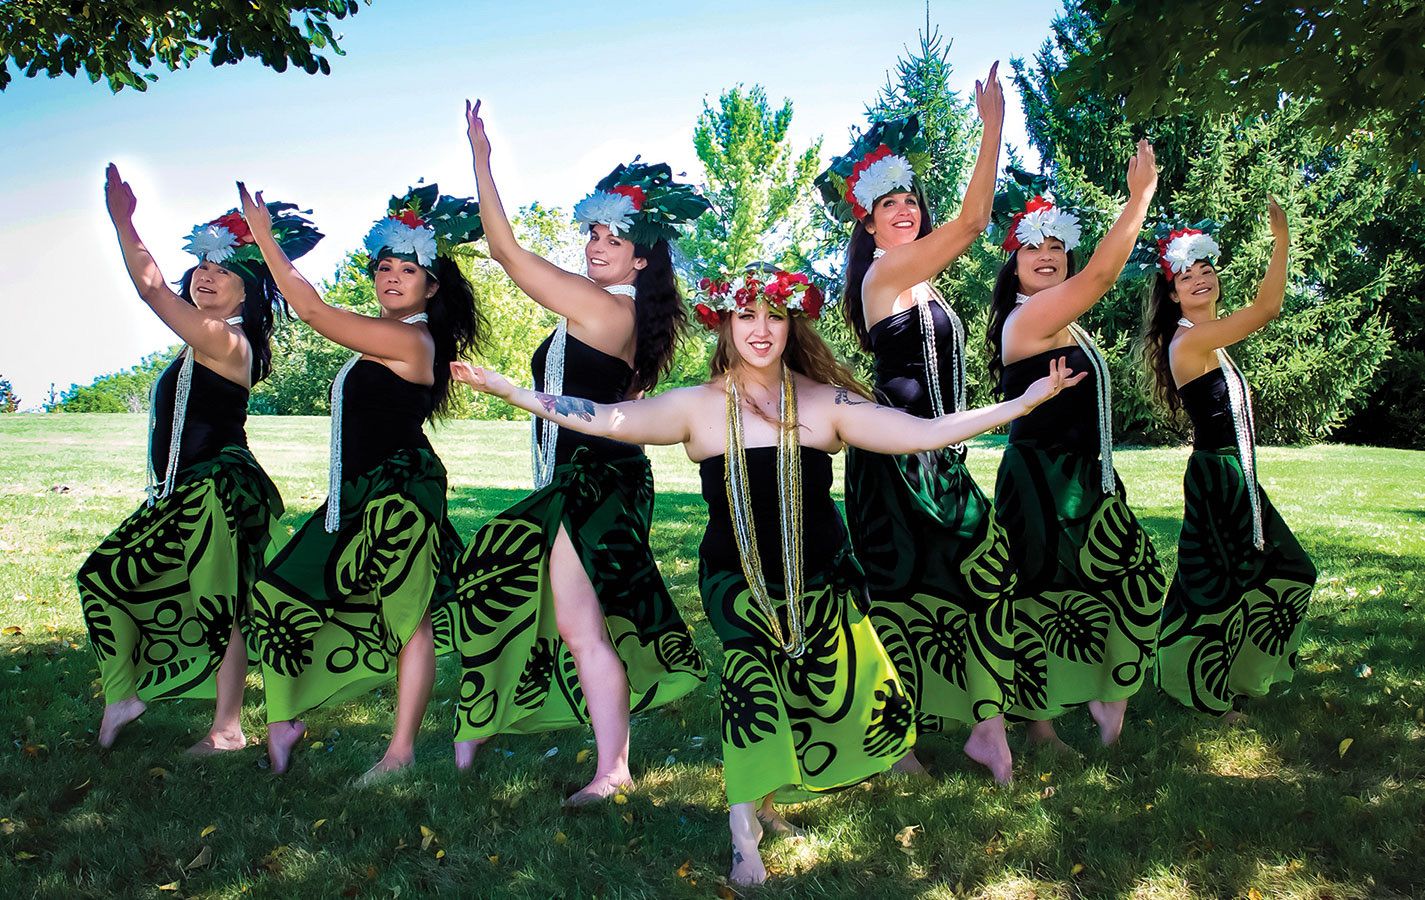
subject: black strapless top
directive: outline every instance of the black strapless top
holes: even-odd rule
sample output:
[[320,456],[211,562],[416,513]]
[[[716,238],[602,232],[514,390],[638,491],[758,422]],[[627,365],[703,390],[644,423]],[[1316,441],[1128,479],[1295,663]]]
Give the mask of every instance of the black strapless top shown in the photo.
[[1050,361],[1063,356],[1074,373],[1087,372],[1088,376],[1078,385],[1059,394],[1010,424],[1009,443],[1029,445],[1041,449],[1085,453],[1097,458],[1100,445],[1098,416],[1096,374],[1090,364],[1086,353],[1076,345],[1042,352],[1005,366],[1001,378],[1004,397],[1009,400],[1021,396],[1033,382],[1048,374]]
[[[213,458],[227,445],[247,446],[245,431],[249,390],[225,378],[195,360],[179,453],[179,470]],[[182,361],[181,357],[169,365],[159,377],[154,402],[154,428],[149,438],[154,470],[161,480],[167,467],[178,376]]]
[[[591,347],[570,334],[566,334],[565,355],[562,394],[604,404],[625,401],[634,373],[633,368],[621,359]],[[577,447],[588,447],[598,460],[614,460],[642,452],[639,446],[602,437],[583,435],[571,429],[560,427],[554,456],[556,465],[568,463]],[[538,347],[531,360],[535,391],[543,391],[546,362],[553,337],[552,333]]]
[[1237,447],[1237,438],[1225,374],[1217,367],[1179,387],[1180,398],[1193,426],[1193,448],[1199,450],[1214,450],[1225,447]]
[[[835,565],[847,542],[845,527],[831,494],[833,477],[831,456],[823,450],[801,447],[803,526],[803,570],[805,583],[811,583],[814,573],[825,572]],[[777,447],[747,448],[746,455],[752,508],[763,572],[770,586],[780,585],[783,579],[783,568],[777,478]],[[708,507],[708,524],[700,546],[701,563],[714,570],[741,572],[741,561],[733,529],[725,484],[726,457],[718,455],[699,462],[703,497]]]
[[352,480],[368,472],[400,450],[421,449],[430,450],[431,446],[422,430],[422,424],[433,410],[433,387],[409,382],[384,365],[373,360],[362,359],[348,372],[343,389],[341,449],[343,480]]
[[[868,342],[874,363],[874,385],[883,402],[923,418],[930,418],[934,415],[929,383],[926,378],[925,351],[918,308],[913,306],[882,319],[868,330]],[[929,305],[932,319],[938,360],[941,391],[947,412],[953,411],[955,399],[953,395],[955,357],[960,352],[950,320],[938,303],[931,301]]]

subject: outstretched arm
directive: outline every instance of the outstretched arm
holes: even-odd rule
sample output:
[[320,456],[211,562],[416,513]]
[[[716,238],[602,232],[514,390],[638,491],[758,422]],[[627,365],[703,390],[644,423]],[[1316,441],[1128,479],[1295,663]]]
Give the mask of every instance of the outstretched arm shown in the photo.
[[418,369],[430,367],[433,353],[429,338],[419,329],[412,328],[397,320],[375,318],[326,304],[316,290],[297,269],[277,243],[272,233],[271,218],[260,191],[253,197],[242,182],[238,182],[242,214],[281,294],[300,319],[326,338],[358,353],[401,362]]
[[1004,115],[1004,97],[997,75],[996,61],[983,83],[976,81],[976,105],[983,124],[982,136],[976,161],[958,216],[935,229],[923,238],[891,249],[868,269],[863,294],[868,297],[889,298],[888,302],[915,285],[935,277],[968,249],[983,232],[990,222]]
[[184,301],[170,289],[151,254],[137,233],[132,219],[136,206],[136,199],[129,184],[123,181],[115,165],[111,162],[106,169],[106,203],[117,234],[126,267],[140,297],[184,342],[206,357],[247,363],[251,351],[245,338],[221,319]]
[[688,388],[672,390],[654,397],[602,405],[585,399],[544,393],[518,387],[499,373],[461,361],[450,363],[452,379],[466,384],[478,391],[496,396],[512,405],[577,432],[637,444],[672,445],[686,442],[690,436],[687,412],[690,406]]
[[547,309],[569,319],[583,330],[596,330],[599,324],[610,316],[618,316],[621,307],[613,297],[586,278],[563,269],[520,245],[502,205],[493,177],[490,162],[491,149],[479,111],[480,100],[473,105],[467,100],[466,110],[467,132],[473,155],[480,214],[491,255],[522,291]]
[[928,420],[866,400],[847,390],[838,389],[833,407],[834,424],[839,437],[846,444],[873,452],[888,454],[907,454],[937,449],[964,441],[1018,418],[1066,388],[1078,384],[1088,373],[1075,375],[1061,356],[1051,362],[1048,375],[1034,382],[1020,397],[981,408],[952,413]]
[[1145,139],[1139,141],[1135,156],[1129,161],[1127,176],[1129,199],[1115,223],[1099,243],[1085,268],[1055,287],[1037,293],[1016,312],[1014,326],[1018,334],[1029,339],[1048,339],[1084,314],[1113,287],[1128,259],[1140,231],[1157,184],[1156,162],[1152,146]]
[[1186,331],[1176,341],[1178,348],[1196,352],[1207,352],[1235,344],[1266,325],[1280,314],[1285,292],[1289,247],[1289,235],[1286,215],[1273,197],[1269,202],[1269,220],[1274,239],[1273,253],[1263,280],[1256,296],[1251,304],[1223,318],[1204,323]]

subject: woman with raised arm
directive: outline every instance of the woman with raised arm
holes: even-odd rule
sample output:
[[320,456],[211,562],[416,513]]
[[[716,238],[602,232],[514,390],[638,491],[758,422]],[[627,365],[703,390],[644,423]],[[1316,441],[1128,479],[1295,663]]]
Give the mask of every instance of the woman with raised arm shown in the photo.
[[[530,733],[591,723],[597,750],[596,772],[588,784],[565,800],[571,807],[599,801],[632,784],[628,766],[630,713],[679,698],[706,679],[704,664],[657,568],[648,542],[654,495],[651,465],[638,443],[580,434],[534,418],[532,439],[535,491],[479,529],[457,569],[457,610],[452,621],[462,669],[455,738],[456,766],[467,769],[480,742],[499,733]],[[568,272],[519,245],[504,211],[491,173],[490,146],[478,108],[467,103],[467,126],[491,256],[529,297],[561,317],[558,327],[539,347],[531,362],[536,390],[613,403],[648,391],[668,369],[686,316],[674,277],[669,246],[679,225],[697,219],[709,206],[690,185],[676,183],[667,165],[619,165],[574,211],[586,234],[587,277]]]
[[[1003,716],[1013,688],[1013,597],[1015,585],[1006,536],[996,522],[993,506],[969,474],[963,445],[920,454],[893,456],[847,450],[846,515],[856,555],[866,572],[872,620],[917,710],[919,732],[940,731],[947,720],[973,726],[963,751],[1005,783],[1013,770]],[[862,349],[874,356],[876,400],[927,419],[966,408],[965,329],[954,309],[932,282],[976,241],[990,221],[1004,105],[995,65],[975,95],[984,126],[980,149],[959,216],[935,228],[914,168],[927,152],[915,119],[878,123],[818,179],[834,215],[855,223],[848,249],[843,312]],[[912,753],[902,767],[922,769]]]
[[832,455],[848,444],[885,455],[924,452],[960,442],[1014,418],[1078,380],[1060,363],[1016,400],[927,420],[875,403],[807,322],[821,311],[822,293],[803,275],[756,267],[731,280],[705,279],[697,317],[718,333],[710,383],[611,405],[516,388],[497,373],[457,365],[454,377],[573,431],[635,443],[680,444],[699,465],[710,518],[700,547],[700,584],[706,615],[725,647],[721,682],[722,750],[733,847],[730,880],[739,884],[759,883],[767,876],[757,848],[764,828],[793,829],[775,810],[774,801],[797,801],[856,783],[890,768],[914,743],[914,711],[866,613],[865,582],[831,495]]
[[1056,399],[1013,424],[998,474],[994,505],[1007,532],[1019,583],[1015,607],[1015,703],[1009,717],[1030,720],[1030,742],[1064,749],[1051,720],[1072,707],[1087,704],[1106,746],[1119,740],[1128,699],[1139,689],[1152,662],[1166,579],[1148,536],[1129,509],[1124,488],[1113,467],[1112,414],[1109,373],[1103,356],[1077,320],[1113,287],[1129,256],[1157,183],[1154,153],[1147,141],[1140,141],[1127,170],[1128,202],[1082,271],[1074,273],[1072,253],[1081,235],[1077,218],[1055,205],[1042,180],[1015,170],[1008,189],[996,198],[994,217],[1010,256],[999,272],[992,299],[987,337],[991,368],[1005,397],[1017,397],[1050,359],[1064,359],[1088,375],[1093,386]]
[[[284,505],[276,488],[246,447],[245,425],[250,387],[270,373],[270,337],[281,295],[236,210],[194,228],[185,247],[199,261],[181,277],[177,294],[170,289],[134,226],[135,196],[112,162],[106,172],[106,200],[128,271],[141,298],[184,343],[183,351],[155,382],[150,408],[148,501],[105,539],[78,571],[77,583],[88,633],[98,660],[106,705],[99,732],[100,747],[112,747],[121,729],[142,714],[151,700],[181,697],[217,698],[214,719],[208,734],[188,751],[199,756],[246,747],[240,716],[248,661],[243,638],[251,588]],[[294,258],[308,251],[323,237],[292,204],[275,203],[269,208],[275,238]]]
[[420,186],[393,200],[364,240],[380,314],[377,318],[327,304],[275,243],[263,207],[239,184],[243,213],[279,287],[299,317],[325,338],[354,352],[332,382],[329,497],[271,559],[256,588],[253,613],[255,641],[263,663],[268,722],[268,751],[274,773],[286,771],[293,747],[306,730],[298,716],[315,707],[359,695],[398,676],[396,719],[387,751],[364,779],[406,767],[414,761],[414,743],[433,683],[436,653],[430,615],[450,597],[450,569],[461,548],[446,516],[446,472],[422,431],[422,422],[445,412],[449,398],[449,364],[481,343],[485,327],[470,286],[452,258],[452,248],[480,237],[479,209],[475,201],[441,195],[436,184]]
[[1265,696],[1275,683],[1292,681],[1306,612],[1316,578],[1316,568],[1258,483],[1250,386],[1225,349],[1247,338],[1280,315],[1285,292],[1289,239],[1286,215],[1274,199],[1268,211],[1275,249],[1253,303],[1218,319],[1221,289],[1216,264],[1220,252],[1207,221],[1176,230],[1163,225],[1151,253],[1158,265],[1145,323],[1146,356],[1159,399],[1173,412],[1186,411],[1193,424],[1193,448],[1184,478],[1185,509],[1176,570],[1163,612],[1157,663],[1158,685],[1181,704],[1237,722],[1245,699]]

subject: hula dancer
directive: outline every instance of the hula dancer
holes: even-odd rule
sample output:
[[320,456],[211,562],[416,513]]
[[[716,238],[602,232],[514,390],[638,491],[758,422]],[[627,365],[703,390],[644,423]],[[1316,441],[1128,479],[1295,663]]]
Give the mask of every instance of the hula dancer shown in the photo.
[[[940,730],[944,719],[973,725],[963,752],[989,769],[997,781],[1008,782],[1013,767],[1002,716],[1013,688],[1013,596],[1015,585],[1007,539],[986,496],[974,482],[965,463],[966,449],[958,445],[912,455],[894,456],[847,450],[846,513],[856,556],[866,571],[872,620],[917,710],[920,733]],[[843,312],[862,348],[874,356],[876,400],[927,419],[966,408],[965,330],[952,305],[934,288],[933,280],[976,241],[990,221],[1004,104],[995,64],[975,97],[984,126],[981,147],[959,216],[935,229],[914,167],[929,160],[915,119],[878,123],[817,180],[835,216],[855,223],[848,250]],[[912,753],[902,767],[924,771]]]
[[804,275],[757,267],[730,279],[705,279],[696,315],[719,335],[709,383],[614,405],[516,388],[500,375],[459,363],[454,377],[571,430],[638,443],[681,444],[700,468],[709,519],[700,549],[700,586],[706,612],[725,649],[721,683],[722,747],[733,847],[730,880],[739,884],[759,883],[767,877],[758,848],[764,826],[792,831],[772,803],[799,800],[851,785],[890,768],[914,744],[914,710],[866,612],[864,579],[831,494],[832,455],[848,443],[883,455],[924,452],[967,439],[1014,418],[1076,380],[1059,361],[1017,400],[928,420],[874,403],[807,322],[821,311],[822,293]]
[[324,337],[354,352],[331,386],[330,495],[270,560],[254,593],[254,635],[263,662],[268,721],[268,750],[274,772],[286,771],[292,749],[306,729],[298,717],[310,709],[368,692],[398,674],[396,719],[389,747],[367,777],[405,767],[414,761],[414,743],[433,684],[435,659],[431,614],[450,592],[449,569],[461,547],[446,517],[446,473],[422,431],[422,421],[442,413],[449,403],[449,363],[480,343],[484,327],[470,287],[450,255],[453,247],[480,237],[479,211],[475,201],[441,195],[434,183],[391,199],[387,214],[373,226],[364,241],[381,317],[371,317],[328,305],[273,242],[267,216],[240,183],[243,212],[279,286],[300,318]]
[[1131,251],[1157,182],[1153,150],[1142,140],[1128,166],[1129,201],[1082,271],[1074,275],[1072,252],[1081,236],[1077,217],[1057,207],[1039,179],[1015,170],[1008,190],[996,198],[994,216],[1010,255],[1000,271],[993,295],[987,336],[991,368],[1005,397],[1017,396],[1050,359],[1063,359],[1089,374],[1092,388],[1061,397],[1014,423],[998,474],[995,501],[1000,521],[1008,533],[1020,588],[1015,604],[1015,702],[1010,717],[1030,720],[1030,742],[1063,748],[1051,720],[1072,707],[1087,704],[1106,746],[1119,740],[1128,698],[1138,691],[1152,663],[1166,579],[1148,536],[1130,510],[1112,461],[1112,425],[1109,374],[1103,357],[1078,320],[1114,285]]
[[1258,483],[1250,386],[1224,348],[1243,340],[1280,315],[1285,291],[1289,238],[1285,213],[1273,199],[1268,208],[1275,249],[1253,303],[1219,320],[1218,248],[1209,221],[1178,229],[1160,225],[1156,243],[1146,253],[1157,271],[1145,326],[1146,353],[1159,398],[1174,412],[1185,411],[1193,423],[1193,448],[1184,478],[1185,511],[1176,571],[1164,608],[1157,663],[1158,683],[1170,696],[1187,706],[1238,721],[1243,700],[1265,696],[1273,684],[1293,680],[1305,615],[1317,575],[1314,565]]
[[[270,373],[270,337],[280,296],[240,216],[234,211],[194,228],[185,248],[199,257],[197,265],[183,274],[177,295],[170,289],[133,225],[136,197],[112,163],[106,171],[106,199],[128,270],[141,298],[186,344],[156,383],[150,405],[148,502],[106,538],[78,571],[77,582],[88,633],[99,663],[105,703],[98,744],[110,748],[124,726],[139,716],[153,699],[181,697],[217,698],[212,729],[188,751],[202,754],[241,749],[247,744],[239,719],[248,661],[241,633],[248,613],[249,592],[284,505],[275,487],[248,450],[244,428],[250,387]],[[274,203],[269,210],[276,238],[294,258],[312,248],[323,237],[291,204]]]
[[[679,698],[706,679],[704,664],[658,570],[648,543],[654,495],[651,463],[636,443],[579,434],[533,418],[534,493],[488,522],[475,534],[457,568],[457,596],[453,624],[462,670],[455,736],[456,766],[468,768],[479,742],[500,733],[531,733],[591,723],[598,756],[593,780],[565,801],[571,807],[599,801],[632,784],[628,766],[630,713]],[[686,316],[674,277],[669,246],[679,225],[694,220],[709,207],[691,186],[676,183],[667,165],[619,165],[574,211],[586,234],[587,277],[566,271],[519,245],[500,202],[490,167],[490,147],[478,109],[467,104],[467,125],[491,255],[530,298],[563,318],[531,359],[536,389],[613,403],[649,390],[667,370]]]

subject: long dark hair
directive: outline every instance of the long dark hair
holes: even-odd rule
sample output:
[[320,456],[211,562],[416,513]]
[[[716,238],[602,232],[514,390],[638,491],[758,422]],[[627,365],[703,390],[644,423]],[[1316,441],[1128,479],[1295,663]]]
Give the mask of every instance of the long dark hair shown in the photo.
[[[874,259],[875,237],[866,229],[873,216],[869,215],[855,224],[848,246],[841,303],[845,318],[862,349],[869,352],[868,333],[862,300],[862,288],[865,275]],[[932,214],[921,193],[914,191],[921,212],[921,216],[917,239],[926,236],[934,227]]]
[[[251,275],[235,270],[231,270],[242,279],[244,287],[244,299],[241,309],[242,321],[241,328],[250,345],[252,356],[250,371],[251,384],[256,385],[271,373],[271,348],[270,341],[276,318],[279,314],[290,317],[290,312],[275,283],[266,270],[262,269],[262,275]],[[193,266],[183,274],[178,282],[180,298],[192,305],[196,306],[191,294],[191,281],[198,266]]]
[[[988,326],[986,330],[985,341],[989,353],[988,370],[995,395],[1002,395],[1003,353],[1003,329],[1009,314],[1014,310],[1021,285],[1017,272],[1018,249],[1011,253],[999,271],[991,297]],[[1066,251],[1066,279],[1077,271],[1077,261],[1073,251]]]
[[1173,285],[1160,270],[1156,276],[1144,315],[1142,341],[1143,356],[1153,383],[1153,392],[1156,399],[1175,415],[1182,410],[1182,402],[1171,371],[1169,345],[1178,327],[1178,321],[1182,314],[1180,306],[1174,298]]
[[687,312],[677,286],[668,240],[660,240],[652,245],[634,244],[634,256],[645,260],[647,265],[636,274],[634,374],[629,389],[629,395],[651,390],[672,367],[674,354],[687,326]]
[[432,419],[448,413],[450,397],[450,362],[469,354],[472,350],[483,349],[488,339],[488,324],[475,299],[473,289],[455,261],[445,256],[437,256],[435,262],[435,277],[438,283],[436,293],[427,301],[428,328],[435,346]]

